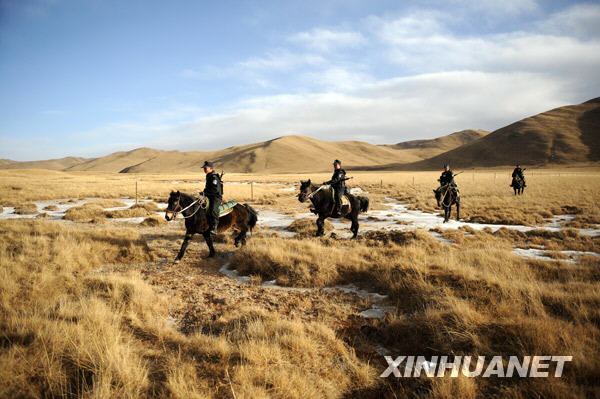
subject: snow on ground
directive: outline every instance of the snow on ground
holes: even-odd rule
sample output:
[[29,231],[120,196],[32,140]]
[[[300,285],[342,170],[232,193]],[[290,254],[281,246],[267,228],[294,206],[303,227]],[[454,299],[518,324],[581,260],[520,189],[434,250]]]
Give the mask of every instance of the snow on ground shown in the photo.
[[535,248],[524,249],[520,248],[514,248],[512,252],[524,258],[541,260],[548,261],[563,261],[571,263],[575,263],[581,256],[587,255],[596,257],[600,258],[600,253],[593,252],[589,251],[574,251],[570,250],[560,251],[552,251],[555,252],[559,252],[564,255],[568,256],[568,259],[554,259],[550,257],[549,251],[543,249]]
[[[0,219],[11,219],[34,218],[40,213],[44,213],[48,214],[50,220],[58,220],[63,219],[67,210],[73,207],[84,205],[85,204],[99,200],[102,198],[86,198],[72,201],[69,199],[57,199],[51,200],[31,201],[37,206],[37,213],[29,215],[20,215],[14,213],[15,207],[3,207],[3,210],[0,214]],[[127,198],[119,198],[118,200],[126,204],[124,206],[105,208],[105,211],[111,211],[128,209],[135,204],[135,199]],[[134,223],[138,223],[144,220],[144,218],[113,218],[112,221],[121,221]],[[58,209],[53,211],[42,209],[50,205],[55,205]],[[167,203],[157,203],[158,207],[162,209],[166,209]],[[139,199],[138,202],[149,202],[152,200],[146,199]]]

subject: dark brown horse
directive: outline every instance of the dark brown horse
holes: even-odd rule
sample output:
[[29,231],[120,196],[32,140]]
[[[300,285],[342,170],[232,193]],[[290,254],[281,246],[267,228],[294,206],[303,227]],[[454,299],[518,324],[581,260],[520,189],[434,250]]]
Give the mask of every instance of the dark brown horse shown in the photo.
[[[179,262],[184,254],[189,242],[195,233],[199,233],[203,235],[210,251],[208,257],[214,257],[216,253],[214,248],[212,236],[208,231],[208,224],[206,212],[207,199],[205,197],[195,198],[189,195],[177,191],[170,193],[168,204],[165,215],[167,221],[173,220],[180,212],[185,219],[186,233],[180,250],[175,260],[175,264]],[[233,229],[240,232],[235,238],[235,245],[237,248],[241,242],[243,246],[246,242],[246,233],[256,225],[258,217],[258,213],[248,204],[243,205],[238,203],[233,208],[231,212],[219,218],[218,233]]]
[[[324,236],[324,223],[326,218],[331,217],[334,203],[331,186],[325,185],[316,185],[312,184],[310,179],[306,181],[301,181],[300,190],[298,196],[299,202],[311,201],[314,207],[313,213],[318,214],[317,225],[317,231],[316,236]],[[345,218],[351,221],[351,230],[353,234],[352,238],[356,238],[359,229],[358,216],[360,212],[367,212],[369,205],[369,198],[361,196],[356,196],[348,194],[347,197],[351,206],[343,205],[341,209],[341,218]]]
[[448,221],[451,216],[451,209],[452,205],[456,205],[456,211],[457,215],[456,220],[459,221],[460,219],[460,196],[457,188],[452,186],[451,184],[447,184],[435,190],[433,190],[438,206],[444,208],[444,224]]
[[513,187],[514,193],[516,197],[516,195],[520,195],[522,194],[524,190],[525,184],[524,180],[519,177],[520,176],[515,176],[512,180],[511,187]]

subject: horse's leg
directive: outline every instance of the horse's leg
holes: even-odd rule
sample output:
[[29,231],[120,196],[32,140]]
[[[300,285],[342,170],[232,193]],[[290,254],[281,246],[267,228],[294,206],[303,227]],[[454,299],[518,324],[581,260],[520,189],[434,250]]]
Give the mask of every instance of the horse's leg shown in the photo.
[[214,247],[212,237],[209,231],[206,231],[202,233],[204,237],[206,243],[209,249],[209,254],[207,257],[207,258],[211,258],[215,256],[216,253]]
[[357,238],[358,229],[359,229],[358,217],[356,216],[352,218],[351,230],[353,234],[352,238],[354,239]]
[[179,252],[174,262],[175,263],[179,263],[179,262],[182,258],[185,252],[189,242],[192,238],[193,237],[193,233],[186,233],[185,237]]
[[316,222],[317,224],[317,231],[316,235],[317,237],[325,235],[324,234],[324,224],[325,218],[323,218],[320,214]]
[[240,242],[241,242],[242,246],[246,244],[246,236],[248,229],[244,227],[242,227],[238,235],[236,236],[235,241],[235,247],[238,247]]
[[457,215],[456,220],[459,221],[460,221],[460,199],[457,199],[456,204],[456,211]]

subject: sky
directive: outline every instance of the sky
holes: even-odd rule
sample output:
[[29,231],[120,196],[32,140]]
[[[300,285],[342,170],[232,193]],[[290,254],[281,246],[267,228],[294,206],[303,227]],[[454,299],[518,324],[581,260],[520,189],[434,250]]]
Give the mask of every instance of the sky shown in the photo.
[[408,2],[367,0],[240,1],[66,0],[0,0],[0,159],[33,160],[72,156],[92,157],[142,147],[172,150],[212,150],[296,134],[332,141],[357,140],[380,144],[437,137],[468,128],[492,131],[517,120],[559,106],[578,103],[600,96],[600,1],[456,0]]

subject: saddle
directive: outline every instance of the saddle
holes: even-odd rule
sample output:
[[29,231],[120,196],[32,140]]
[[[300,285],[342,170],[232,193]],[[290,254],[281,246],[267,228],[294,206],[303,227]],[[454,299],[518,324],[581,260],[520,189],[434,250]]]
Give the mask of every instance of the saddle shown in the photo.
[[[224,202],[222,201],[218,208],[219,213],[219,217],[222,217],[232,212],[234,207],[237,205],[237,201],[232,201]],[[210,199],[205,197],[205,202],[204,209],[207,209],[209,206]]]
[[222,202],[218,209],[219,211],[219,217],[222,217],[232,212],[234,207],[237,205],[237,201],[230,201],[226,202]]

